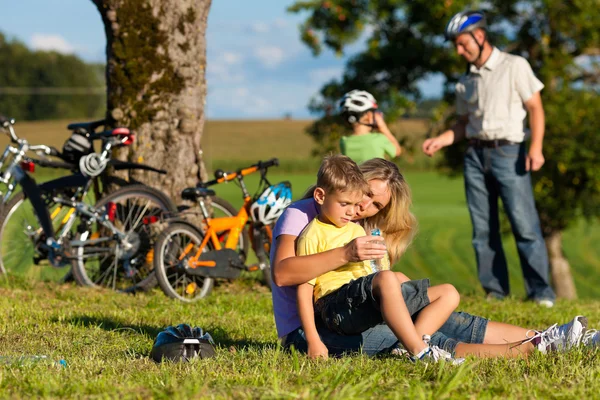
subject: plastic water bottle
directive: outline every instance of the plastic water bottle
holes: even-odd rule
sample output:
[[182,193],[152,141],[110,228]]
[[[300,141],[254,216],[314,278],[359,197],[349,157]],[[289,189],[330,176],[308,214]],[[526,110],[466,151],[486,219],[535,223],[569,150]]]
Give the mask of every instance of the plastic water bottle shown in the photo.
[[[370,265],[373,273],[378,272],[380,269],[380,264],[379,260],[375,259],[371,260],[370,261]],[[377,228],[371,230],[371,236],[381,236],[381,231]],[[375,242],[380,242],[378,241],[377,241]]]
[[53,366],[67,367],[67,360],[61,359],[57,361],[52,359],[45,355],[23,355],[21,356],[0,356],[0,365],[19,366],[31,365],[33,364],[42,363]]

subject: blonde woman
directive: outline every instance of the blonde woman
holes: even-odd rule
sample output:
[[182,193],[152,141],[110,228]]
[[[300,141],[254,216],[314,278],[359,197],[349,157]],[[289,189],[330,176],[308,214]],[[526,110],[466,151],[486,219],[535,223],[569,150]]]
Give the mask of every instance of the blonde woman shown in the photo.
[[[357,238],[344,246],[322,253],[304,256],[296,256],[296,240],[304,228],[319,212],[319,207],[312,197],[298,201],[289,206],[279,219],[273,232],[273,243],[271,247],[271,258],[274,286],[272,291],[274,314],[278,335],[283,346],[287,348],[293,346],[299,351],[307,352],[307,344],[296,306],[297,285],[308,281],[350,262],[384,258],[388,253],[392,263],[398,260],[410,243],[417,229],[416,220],[410,212],[412,200],[409,186],[395,164],[382,159],[371,159],[359,165],[371,188],[371,195],[365,198],[355,219],[362,221],[367,230],[376,226],[382,231],[386,245],[381,244],[378,237],[368,236]],[[456,358],[471,355],[486,357],[504,356],[509,357],[522,357],[536,350],[543,352],[566,349],[582,342],[587,326],[587,318],[576,316],[571,322],[559,326],[555,325],[541,332],[493,321],[465,313],[453,313],[446,323],[431,337],[430,343],[449,352]],[[361,351],[368,355],[375,355],[391,351],[398,346],[396,337],[384,323],[357,335],[343,336],[328,330],[317,320],[317,329],[322,342],[327,346],[329,355],[338,355]],[[436,289],[429,286],[429,280],[403,282],[401,290],[407,307],[411,315],[415,315],[429,300],[429,292]]]

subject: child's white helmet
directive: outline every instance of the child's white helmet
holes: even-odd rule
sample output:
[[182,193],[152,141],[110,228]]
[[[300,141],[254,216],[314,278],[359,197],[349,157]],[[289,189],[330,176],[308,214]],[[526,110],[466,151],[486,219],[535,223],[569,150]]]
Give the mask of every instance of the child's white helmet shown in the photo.
[[344,95],[340,102],[340,108],[341,112],[360,114],[370,110],[378,108],[376,101],[373,95],[366,91],[360,90],[352,90]]
[[250,210],[253,220],[262,222],[265,225],[269,225],[275,222],[285,209],[291,202],[292,199],[291,186],[290,182],[287,181],[268,187],[251,206]]

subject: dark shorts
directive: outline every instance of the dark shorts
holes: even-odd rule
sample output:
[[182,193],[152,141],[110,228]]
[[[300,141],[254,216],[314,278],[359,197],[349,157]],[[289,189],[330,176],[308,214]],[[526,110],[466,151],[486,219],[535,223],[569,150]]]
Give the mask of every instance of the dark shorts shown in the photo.
[[[326,328],[340,335],[355,335],[384,322],[377,299],[373,295],[372,281],[377,274],[370,275],[353,280],[336,291],[321,298],[315,303],[315,315],[321,319]],[[429,279],[404,282],[401,287],[403,296],[410,315],[413,316],[430,303],[427,292],[429,286]]]

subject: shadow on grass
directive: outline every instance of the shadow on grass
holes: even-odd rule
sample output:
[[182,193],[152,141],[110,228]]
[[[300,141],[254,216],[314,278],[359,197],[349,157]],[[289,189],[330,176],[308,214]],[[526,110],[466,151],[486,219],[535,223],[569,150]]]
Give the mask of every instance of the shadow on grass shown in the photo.
[[[154,340],[160,332],[167,328],[166,326],[157,326],[128,324],[114,319],[94,316],[79,315],[60,321],[56,319],[52,322],[62,322],[71,325],[85,327],[95,327],[100,328],[106,331],[129,333],[134,332],[142,334]],[[239,340],[232,339],[224,328],[220,326],[210,326],[201,328],[210,334],[217,345],[224,348],[229,348],[233,347],[239,350],[246,348],[257,350],[262,350],[272,348],[278,345],[276,342],[269,342],[250,340],[247,339]]]

